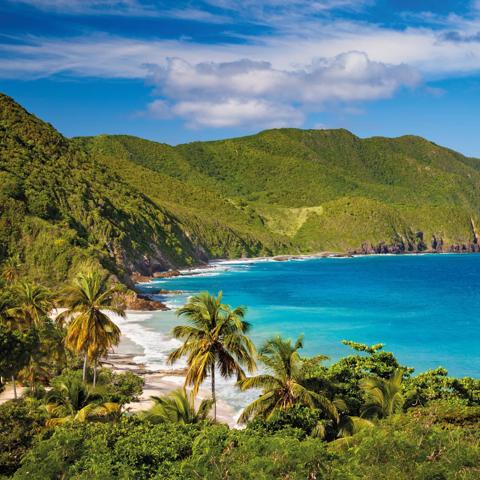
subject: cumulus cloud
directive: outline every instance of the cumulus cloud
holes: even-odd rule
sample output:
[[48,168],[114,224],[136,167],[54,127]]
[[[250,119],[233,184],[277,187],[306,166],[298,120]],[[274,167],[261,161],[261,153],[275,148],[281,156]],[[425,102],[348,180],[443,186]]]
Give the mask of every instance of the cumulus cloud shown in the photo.
[[[476,41],[480,26],[480,20],[449,17],[448,23],[434,28],[421,27],[397,30],[383,26],[343,20],[315,21],[315,25],[293,22],[298,27],[294,32],[285,27],[236,42],[203,43],[185,39],[131,38],[99,33],[67,38],[23,36],[0,40],[0,78],[33,78],[56,75],[147,80],[153,87],[156,100],[149,105],[146,114],[156,118],[181,117],[192,127],[208,126],[259,125],[277,126],[301,124],[310,113],[324,111],[333,102],[341,103],[342,111],[358,107],[361,102],[391,97],[401,88],[416,87],[422,79],[426,82],[477,72],[480,68],[480,42]],[[147,0],[71,0],[24,0],[33,3],[51,5],[95,5],[104,7],[115,4],[131,9],[139,5],[150,5]],[[208,0],[219,12],[238,11],[240,3],[234,0]],[[302,4],[300,11],[306,12],[308,8],[333,8],[335,1],[313,2],[294,0],[292,4]],[[264,0],[260,5],[284,4],[287,10],[289,2],[278,0]],[[254,8],[252,0],[246,0],[245,9]],[[433,95],[438,92],[426,89]]]
[[303,112],[290,106],[255,98],[227,98],[220,100],[199,100],[181,101],[172,106],[172,112],[176,115],[185,119],[188,126],[193,128],[206,127],[218,127],[253,126],[267,128],[293,126],[302,126],[304,119]]
[[157,99],[147,105],[147,112],[143,112],[139,115],[143,116],[144,114],[152,118],[161,119],[167,119],[172,117],[172,113],[170,107],[166,101],[161,99]]
[[[328,103],[372,100],[391,97],[400,87],[414,87],[420,83],[420,77],[417,71],[406,65],[392,65],[371,61],[365,53],[353,51],[330,58],[320,58],[302,68],[286,70],[274,68],[270,63],[246,59],[221,63],[209,62],[193,64],[179,58],[169,58],[164,66],[150,66],[150,81],[155,87],[157,93],[162,96],[161,111],[165,108],[165,99],[170,105],[170,112],[174,115],[184,118],[190,126],[228,127],[243,125],[278,126],[297,126],[302,124],[306,113],[320,110]],[[155,111],[157,101],[149,105],[149,110]]]

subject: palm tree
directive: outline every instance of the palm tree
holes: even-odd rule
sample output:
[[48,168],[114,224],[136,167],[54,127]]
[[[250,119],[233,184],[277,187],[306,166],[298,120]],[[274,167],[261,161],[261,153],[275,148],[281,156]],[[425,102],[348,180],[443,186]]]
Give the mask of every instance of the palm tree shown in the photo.
[[53,296],[52,292],[41,285],[25,281],[21,281],[13,287],[14,305],[10,312],[11,316],[16,319],[19,324],[27,328],[34,327],[41,327],[48,316],[54,305]]
[[356,416],[342,415],[339,422],[337,426],[337,438],[345,438],[353,435],[365,429],[372,428],[375,426],[374,423],[369,420],[368,419]]
[[49,363],[41,356],[33,354],[30,357],[28,364],[18,373],[18,377],[23,384],[28,383],[30,392],[31,394],[36,395],[38,391],[39,384],[45,384],[50,377],[49,367]]
[[13,257],[9,257],[2,265],[0,277],[7,282],[12,283],[17,280],[19,276],[19,272],[21,265],[18,255]]
[[[296,405],[301,405],[322,410],[329,417],[338,422],[339,414],[334,401],[330,400],[321,387],[316,378],[312,378],[310,373],[312,366],[328,358],[324,356],[318,356],[310,359],[302,358],[297,351],[303,347],[303,340],[300,336],[293,346],[291,340],[284,340],[279,335],[265,342],[260,350],[258,358],[267,368],[267,373],[244,379],[237,382],[242,391],[254,388],[262,389],[262,395],[245,408],[240,417],[238,422],[245,422],[254,417],[258,416],[267,419],[280,410],[286,410]],[[322,428],[319,424],[319,433]]]
[[76,421],[83,422],[94,419],[117,419],[121,414],[121,405],[113,402],[102,402],[102,396],[95,390],[90,388],[83,382],[76,378],[71,378],[57,385],[47,394],[45,408],[51,417],[46,423],[47,426],[53,426],[72,421]]
[[3,288],[2,289],[3,285],[0,285],[0,323],[6,326],[12,330],[15,326],[15,320],[12,316],[12,311],[15,305],[13,301],[13,295],[11,289]]
[[402,393],[402,383],[404,371],[401,369],[396,369],[389,379],[385,379],[377,377],[368,377],[363,379],[360,384],[365,396],[366,402],[362,409],[361,416],[369,418],[385,418],[393,414],[402,411],[404,400]]
[[114,313],[124,317],[126,312],[116,304],[115,294],[119,291],[117,287],[108,285],[106,276],[95,270],[86,273],[80,273],[75,279],[73,284],[66,289],[63,296],[63,303],[67,309],[59,316],[59,320],[70,319],[65,340],[67,347],[78,353],[84,354],[83,377],[84,382],[86,378],[87,360],[94,361],[94,381],[96,378],[96,370],[98,357],[104,354],[113,346],[118,345],[120,338],[120,330],[105,312]]
[[155,404],[150,410],[144,413],[143,417],[155,423],[174,423],[189,424],[198,423],[207,419],[209,413],[213,406],[213,399],[203,399],[196,410],[195,405],[195,396],[192,390],[189,394],[184,387],[177,389],[162,397],[154,396],[151,397]]
[[41,353],[50,366],[50,369],[54,374],[59,375],[63,369],[67,366],[67,351],[65,344],[66,329],[58,323],[53,321],[47,321],[44,325],[40,333],[41,343]]
[[215,369],[218,368],[221,376],[227,378],[235,374],[239,380],[245,377],[243,366],[250,372],[255,371],[255,347],[246,334],[250,328],[250,324],[244,320],[245,309],[241,307],[233,309],[229,306],[222,303],[222,291],[215,297],[207,292],[203,292],[190,298],[189,302],[177,311],[178,317],[185,317],[190,324],[185,326],[176,326],[173,330],[173,337],[184,340],[184,344],[171,353],[168,358],[168,362],[172,364],[183,356],[187,355],[187,373],[185,381],[185,385],[193,386],[193,395],[197,394],[201,384],[210,374],[212,398],[214,406],[214,418],[216,418]]

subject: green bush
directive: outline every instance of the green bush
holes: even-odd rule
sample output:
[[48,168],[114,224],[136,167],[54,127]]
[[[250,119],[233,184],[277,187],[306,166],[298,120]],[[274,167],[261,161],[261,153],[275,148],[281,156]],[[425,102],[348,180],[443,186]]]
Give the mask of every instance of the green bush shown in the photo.
[[334,442],[328,448],[338,456],[329,466],[328,479],[394,479],[398,480],[453,479],[478,479],[480,474],[480,431],[477,412],[477,421],[474,429],[452,428],[446,429],[440,415],[418,409],[407,415],[397,415],[380,423],[376,428],[360,432],[352,437]]
[[[124,404],[137,400],[143,389],[144,382],[143,378],[129,371],[122,373],[116,373],[107,368],[101,368],[98,373],[96,392],[100,395],[103,401]],[[56,377],[52,382],[53,386],[70,381],[71,379],[75,379],[81,382],[82,376],[82,369],[65,369],[62,374]],[[93,377],[93,369],[88,369],[87,381],[92,381]]]
[[140,480],[152,478],[158,474],[160,478],[172,478],[179,467],[178,462],[191,454],[193,441],[198,432],[198,426],[154,425],[148,422],[142,422],[130,417],[116,424],[82,423],[67,425],[57,428],[51,437],[37,443],[24,458],[23,464],[13,478],[29,480],[35,478],[46,480],[62,478],[88,479],[133,478]]
[[301,440],[291,435],[279,433],[274,435],[267,435],[252,431],[229,431],[225,426],[214,426],[202,431],[194,443],[192,456],[183,462],[181,470],[185,478],[208,478],[212,480],[220,480],[227,479],[231,480],[308,479],[322,479],[329,456],[326,451],[324,442],[314,439]]
[[123,404],[129,403],[138,399],[142,392],[144,384],[144,379],[141,377],[129,371],[122,373],[115,373],[110,369],[106,368],[100,370],[97,381],[106,391],[104,395],[105,401],[113,402]]
[[23,456],[29,449],[36,434],[43,430],[46,416],[46,412],[43,411],[30,402],[20,400],[16,401],[10,401],[0,405],[0,476],[13,474],[18,467]]

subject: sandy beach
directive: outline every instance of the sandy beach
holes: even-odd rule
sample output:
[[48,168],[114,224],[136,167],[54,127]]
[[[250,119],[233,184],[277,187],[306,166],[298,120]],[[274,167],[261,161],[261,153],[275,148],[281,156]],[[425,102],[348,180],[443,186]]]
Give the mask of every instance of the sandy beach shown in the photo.
[[[111,368],[118,373],[130,371],[144,378],[145,384],[142,393],[138,401],[128,404],[124,407],[130,412],[136,412],[147,410],[153,405],[152,396],[162,396],[180,387],[184,384],[185,374],[185,369],[151,370],[145,365],[134,360],[141,354],[141,347],[128,338],[126,335],[122,334],[121,340],[119,345],[102,363],[103,366]],[[238,413],[229,405],[217,397],[217,421],[233,426],[237,426],[236,419]],[[210,397],[209,384],[205,383],[201,388],[197,399],[199,400]],[[133,314],[140,312],[130,311],[128,313]]]

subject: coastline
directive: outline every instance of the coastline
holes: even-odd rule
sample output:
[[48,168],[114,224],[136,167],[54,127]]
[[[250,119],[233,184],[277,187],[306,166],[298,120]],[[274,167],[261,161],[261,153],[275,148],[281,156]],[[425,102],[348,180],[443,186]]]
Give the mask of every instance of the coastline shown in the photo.
[[[463,255],[476,254],[480,253],[479,251],[444,251],[427,249],[429,250],[417,251],[379,252],[342,252],[324,251],[306,254],[290,254],[269,256],[251,257],[240,257],[232,259],[224,258],[212,258],[208,262],[189,267],[177,268],[168,270],[149,276],[135,274],[131,276],[136,285],[147,285],[157,280],[173,278],[180,276],[198,275],[209,272],[222,265],[245,263],[268,262],[280,262],[300,260],[300,261],[314,259],[330,259],[337,258],[341,259],[369,257],[412,256],[435,255]],[[180,294],[184,292],[176,290],[162,289],[157,294],[170,295]],[[142,292],[141,295],[153,295]]]
[[[162,396],[184,385],[186,372],[185,368],[180,367],[168,369],[152,369],[138,359],[145,353],[145,349],[122,331],[120,343],[100,364],[111,369],[116,373],[123,373],[129,371],[143,378],[145,383],[142,392],[137,401],[129,403],[125,407],[128,412],[135,413],[147,410],[153,406],[152,396]],[[236,421],[238,414],[233,407],[219,397],[217,403],[217,420],[232,427],[238,426]],[[210,397],[209,387],[206,382],[200,389],[197,401]],[[127,310],[127,316],[140,315],[147,313],[155,313],[164,314],[166,310],[148,311]]]
[[[168,338],[165,333],[176,321],[174,310],[178,305],[170,305],[168,310],[143,311],[133,310],[127,310],[127,319],[119,321],[122,332],[121,344],[115,350],[115,354],[109,356],[108,361],[116,371],[124,371],[129,370],[142,376],[145,380],[145,389],[139,401],[127,406],[133,411],[147,410],[152,404],[150,395],[162,395],[177,388],[183,384],[185,376],[184,370],[180,367],[167,367],[162,361],[167,353],[176,346],[176,340]],[[342,255],[335,252],[321,252],[316,254],[230,259],[215,259],[208,264],[186,269],[178,270],[178,275],[170,275],[165,278],[159,277],[153,278],[148,282],[140,282],[140,284],[147,285],[156,280],[167,280],[172,277],[183,276],[208,275],[216,270],[228,270],[228,266],[243,263],[286,261],[299,261],[323,258],[353,258],[374,256],[378,257],[407,256],[418,256],[435,254],[442,255],[461,255],[456,252],[438,252],[425,251],[421,252],[407,252],[400,254],[384,254]],[[219,395],[218,409],[221,420],[231,425],[236,425],[236,416],[238,416],[238,401],[235,407],[227,402],[233,398],[223,398]],[[180,290],[169,290],[163,281],[158,293],[153,291],[147,295],[155,297],[159,295],[162,302],[168,303],[162,296],[175,296],[187,293]],[[209,397],[209,386],[207,381],[201,389],[199,398]],[[163,327],[163,333],[155,330],[155,325],[162,321]],[[152,358],[152,352],[155,358],[149,366],[145,362],[144,357]],[[139,343],[135,343],[135,338],[140,339]],[[144,348],[148,349],[147,355]]]

